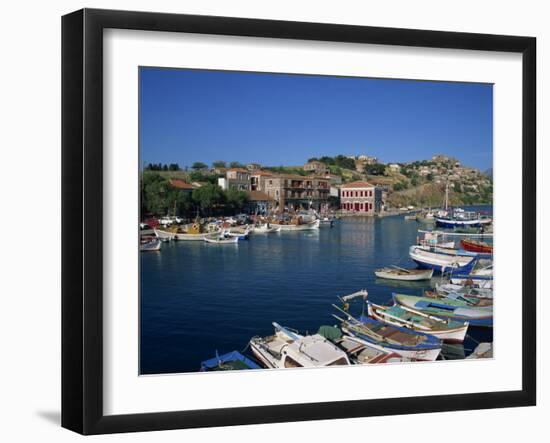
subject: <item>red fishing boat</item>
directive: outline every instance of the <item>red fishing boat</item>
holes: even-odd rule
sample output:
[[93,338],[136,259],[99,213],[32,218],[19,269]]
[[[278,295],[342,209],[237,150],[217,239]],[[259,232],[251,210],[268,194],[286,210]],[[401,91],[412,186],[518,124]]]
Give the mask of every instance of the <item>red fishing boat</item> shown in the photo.
[[473,252],[488,253],[493,253],[493,245],[489,244],[485,242],[468,239],[461,239],[461,246],[467,251]]

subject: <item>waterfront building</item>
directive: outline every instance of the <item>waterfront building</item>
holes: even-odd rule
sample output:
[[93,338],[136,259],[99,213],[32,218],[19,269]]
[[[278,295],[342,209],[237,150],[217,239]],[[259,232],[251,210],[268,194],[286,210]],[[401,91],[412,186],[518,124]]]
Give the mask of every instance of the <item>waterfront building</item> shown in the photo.
[[250,173],[248,170],[240,168],[231,168],[226,170],[226,176],[218,179],[218,184],[221,188],[225,190],[230,189],[235,189],[243,191],[247,191],[251,190],[250,183]]
[[278,174],[271,177],[266,177],[264,185],[265,187],[264,192],[275,200],[279,209],[287,208],[291,210],[295,210],[303,208],[321,211],[327,210],[328,206],[328,200],[330,189],[328,178],[317,176],[304,176],[289,174]]
[[380,211],[382,203],[382,190],[374,185],[365,181],[356,181],[342,185],[340,189],[340,208],[345,212],[350,212],[367,215],[372,215]]
[[249,200],[248,205],[248,212],[252,214],[262,215],[266,215],[270,213],[274,208],[275,204],[275,199],[270,196],[264,192],[255,190],[251,190],[253,191],[248,191]]
[[257,170],[250,173],[250,183],[252,191],[265,191],[265,182],[268,177],[273,177],[273,173],[266,171]]
[[304,171],[310,172],[321,175],[326,174],[330,172],[328,167],[325,163],[315,160],[311,161],[310,161],[303,166]]

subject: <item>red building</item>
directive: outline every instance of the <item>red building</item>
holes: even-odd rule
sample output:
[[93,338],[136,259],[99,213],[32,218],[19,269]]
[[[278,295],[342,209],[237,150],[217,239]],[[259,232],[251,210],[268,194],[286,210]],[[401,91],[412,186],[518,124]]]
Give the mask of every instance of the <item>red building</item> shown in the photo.
[[362,213],[366,215],[380,211],[381,199],[381,192],[376,186],[365,181],[357,181],[342,185],[340,189],[340,206],[342,210],[347,212]]

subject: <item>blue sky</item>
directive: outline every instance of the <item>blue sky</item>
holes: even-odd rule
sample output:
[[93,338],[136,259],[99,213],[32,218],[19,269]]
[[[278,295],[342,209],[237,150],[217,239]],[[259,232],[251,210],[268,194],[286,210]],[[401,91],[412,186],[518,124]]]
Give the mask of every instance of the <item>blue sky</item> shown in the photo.
[[402,162],[426,159],[438,153],[454,156],[464,164],[485,170],[492,166],[492,129],[493,125],[492,102],[492,85],[482,84],[373,79],[155,68],[141,67],[140,72],[140,151],[142,163],[178,163],[183,166],[199,161],[209,164],[216,160],[254,162],[269,166],[301,165],[310,157],[365,154],[378,157],[381,162]]

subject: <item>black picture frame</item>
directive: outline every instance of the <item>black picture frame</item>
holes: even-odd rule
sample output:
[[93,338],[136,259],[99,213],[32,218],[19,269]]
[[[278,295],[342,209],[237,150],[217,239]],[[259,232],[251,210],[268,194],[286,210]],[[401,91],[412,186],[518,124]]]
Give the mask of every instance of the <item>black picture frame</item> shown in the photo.
[[[536,405],[536,38],[526,37],[400,29],[207,16],[83,9],[64,16],[62,20],[62,426],[82,434],[94,434],[281,422],[525,406]],[[509,52],[522,54],[523,77],[522,120],[523,249],[521,306],[522,310],[522,389],[514,391],[282,405],[106,416],[103,412],[102,256],[103,134],[102,113],[103,30],[108,28],[324,41]]]

